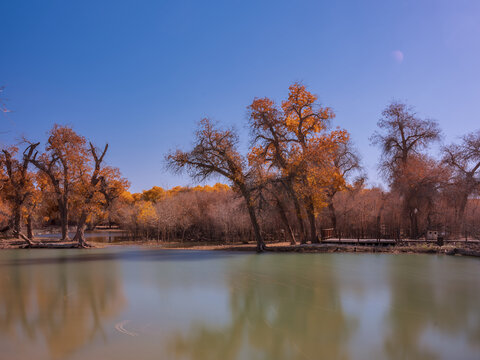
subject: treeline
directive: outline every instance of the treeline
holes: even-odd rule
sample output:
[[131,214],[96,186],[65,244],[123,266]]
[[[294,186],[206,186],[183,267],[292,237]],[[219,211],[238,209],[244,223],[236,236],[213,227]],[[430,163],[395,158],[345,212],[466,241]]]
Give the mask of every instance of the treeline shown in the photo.
[[[315,95],[297,82],[290,87],[287,98],[279,104],[268,98],[255,98],[248,108],[248,125],[250,129],[250,146],[247,153],[240,152],[238,133],[206,118],[199,122],[193,147],[187,151],[178,150],[166,155],[166,164],[174,172],[186,171],[194,180],[203,181],[216,176],[229,184],[202,187],[163,189],[156,187],[138,194],[128,193],[128,181],[121,177],[119,170],[105,165],[103,160],[109,146],[98,149],[70,128],[57,125],[52,129],[44,151],[39,151],[39,143],[24,142],[21,151],[16,147],[4,148],[1,157],[1,197],[0,212],[6,229],[13,229],[15,235],[31,240],[34,226],[61,225],[63,238],[68,239],[68,225],[76,226],[76,240],[84,244],[83,230],[101,225],[119,226],[136,238],[193,241],[243,241],[256,240],[259,252],[265,248],[265,241],[285,240],[293,244],[310,242],[315,243],[326,237],[334,236],[346,238],[420,238],[429,230],[436,230],[451,238],[480,236],[480,199],[480,131],[465,135],[459,143],[443,146],[441,158],[436,159],[429,155],[431,146],[440,140],[441,132],[436,121],[421,118],[406,104],[393,102],[386,107],[370,140],[382,150],[379,170],[389,186],[389,190],[366,187],[358,150],[353,146],[348,132],[332,125],[335,115],[332,109],[321,105]],[[27,229],[23,236],[22,227]]]

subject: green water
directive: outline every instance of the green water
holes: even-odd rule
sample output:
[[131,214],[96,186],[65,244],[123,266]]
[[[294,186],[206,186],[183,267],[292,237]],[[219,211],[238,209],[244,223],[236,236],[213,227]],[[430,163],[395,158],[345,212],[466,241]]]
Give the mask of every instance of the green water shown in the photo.
[[479,259],[417,255],[320,254],[250,254],[117,248],[97,250],[12,250],[0,252],[0,359],[138,359],[197,359],[201,360],[254,359],[272,360],[291,359],[480,359],[480,263]]

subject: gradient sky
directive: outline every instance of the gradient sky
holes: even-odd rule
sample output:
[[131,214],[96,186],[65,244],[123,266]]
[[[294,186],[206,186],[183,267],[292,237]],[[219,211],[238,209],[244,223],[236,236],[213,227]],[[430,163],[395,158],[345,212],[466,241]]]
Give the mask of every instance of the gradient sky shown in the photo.
[[380,152],[368,140],[385,105],[392,99],[399,99],[415,106],[420,115],[438,120],[444,132],[444,141],[451,142],[463,134],[480,128],[480,0],[398,0],[302,1],[163,1],[121,0],[43,1],[0,1],[0,85],[6,86],[5,94],[11,112],[1,118],[1,143],[12,143],[22,135],[34,140],[45,140],[47,132],[54,123],[67,124],[99,145],[109,142],[108,163],[119,167],[132,184],[131,191],[140,191],[156,185],[164,187],[194,184],[187,176],[175,176],[165,171],[163,158],[166,152],[177,147],[187,148],[191,142],[196,122],[205,116],[236,126],[247,144],[246,107],[255,96],[267,96],[279,101],[285,97],[291,82],[301,81],[338,115],[333,124],[347,128],[361,153],[370,184],[380,183],[376,168]]

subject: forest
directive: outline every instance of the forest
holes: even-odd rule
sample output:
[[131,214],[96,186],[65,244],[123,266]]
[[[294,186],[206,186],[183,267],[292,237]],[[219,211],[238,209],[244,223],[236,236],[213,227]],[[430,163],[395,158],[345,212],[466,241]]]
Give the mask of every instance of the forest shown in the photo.
[[[436,121],[418,116],[411,105],[394,101],[385,106],[370,141],[381,150],[378,171],[388,188],[369,187],[362,166],[360,152],[353,143],[347,130],[334,126],[335,113],[332,109],[319,103],[318,98],[299,82],[289,86],[287,97],[279,104],[267,97],[255,98],[248,107],[249,147],[247,154],[241,151],[238,131],[206,118],[199,121],[193,136],[193,145],[188,149],[178,149],[163,156],[156,166],[163,166],[173,173],[185,174],[199,184],[218,182],[214,185],[165,189],[156,186],[140,193],[129,193],[129,182],[117,168],[104,163],[109,144],[99,147],[68,126],[56,125],[50,130],[45,145],[30,138],[15,144],[3,145],[0,154],[0,228],[3,238],[20,238],[31,246],[36,230],[59,229],[63,241],[74,241],[81,247],[87,246],[85,231],[101,228],[117,228],[125,230],[133,240],[180,241],[202,241],[224,243],[255,242],[258,251],[262,251],[268,242],[286,241],[292,244],[318,243],[327,237],[387,239],[424,239],[428,230],[436,230],[446,239],[478,239],[480,235],[480,130],[466,134],[455,143],[443,145],[441,129]],[[432,146],[441,145],[441,156],[432,157]],[[70,239],[72,228],[75,235]]]

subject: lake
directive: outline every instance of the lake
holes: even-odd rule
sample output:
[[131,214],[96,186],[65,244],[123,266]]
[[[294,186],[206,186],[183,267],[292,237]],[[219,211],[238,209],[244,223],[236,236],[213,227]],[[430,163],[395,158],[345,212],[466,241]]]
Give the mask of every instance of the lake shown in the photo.
[[[86,231],[84,235],[87,242],[112,243],[125,241],[129,241],[133,240],[131,236],[127,232],[121,231]],[[36,234],[35,237],[37,240],[52,239],[58,239],[60,240],[62,236],[61,233],[54,233],[52,234],[48,233],[46,234]],[[70,239],[74,239],[76,232],[69,232],[68,235]]]
[[200,360],[259,359],[480,359],[480,263],[478,259],[428,255],[346,254],[263,254],[145,249],[128,247],[88,250],[5,250],[0,252],[0,359],[129,359],[196,359]]

